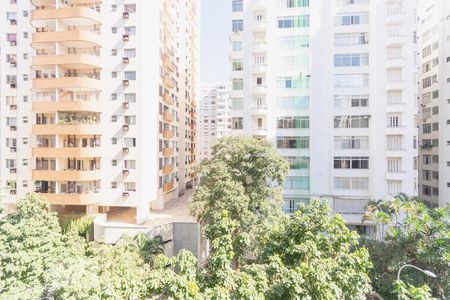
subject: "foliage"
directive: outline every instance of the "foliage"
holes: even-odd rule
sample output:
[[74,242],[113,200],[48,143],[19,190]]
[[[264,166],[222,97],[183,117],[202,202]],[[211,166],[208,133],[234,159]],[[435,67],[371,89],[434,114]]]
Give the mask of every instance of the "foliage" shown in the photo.
[[244,137],[224,137],[212,148],[212,159],[203,162],[200,168],[201,181],[194,195],[190,210],[203,225],[217,223],[221,218],[222,211],[227,210],[230,217],[236,224],[233,234],[233,249],[235,253],[237,266],[247,259],[254,257],[258,248],[257,243],[282,216],[282,186],[288,170],[288,164],[268,142]]
[[81,237],[85,238],[89,241],[89,236],[93,229],[93,217],[88,215],[86,215],[73,220],[62,226],[63,228],[63,232],[70,232],[70,231],[77,234]]
[[412,299],[417,300],[430,300],[434,299],[431,294],[430,292],[431,292],[430,288],[426,285],[424,285],[420,287],[416,287],[412,285],[407,285],[402,281],[396,281],[394,284],[394,290],[400,300],[408,300]]
[[405,263],[413,264],[423,269],[430,270],[436,274],[438,278],[430,278],[417,271],[409,269],[402,272],[402,279],[409,284],[420,285],[427,284],[435,297],[448,298],[450,293],[450,207],[442,208],[429,208],[419,201],[405,201],[397,198],[392,201],[380,202],[377,207],[369,207],[366,219],[377,220],[379,212],[383,210],[378,207],[385,207],[384,223],[386,228],[384,239],[373,239],[367,238],[362,240],[362,244],[368,249],[375,266],[370,273],[374,288],[379,293],[386,299],[397,299],[396,293],[391,287],[396,278],[398,269]]

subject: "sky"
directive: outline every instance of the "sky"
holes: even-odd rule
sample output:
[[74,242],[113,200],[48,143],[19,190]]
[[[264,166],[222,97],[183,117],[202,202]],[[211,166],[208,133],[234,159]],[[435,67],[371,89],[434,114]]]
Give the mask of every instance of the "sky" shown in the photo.
[[200,79],[201,83],[211,83],[228,82],[230,73],[229,61],[228,59],[229,51],[229,36],[231,24],[231,0],[201,0],[200,37],[200,45],[201,49],[200,58]]

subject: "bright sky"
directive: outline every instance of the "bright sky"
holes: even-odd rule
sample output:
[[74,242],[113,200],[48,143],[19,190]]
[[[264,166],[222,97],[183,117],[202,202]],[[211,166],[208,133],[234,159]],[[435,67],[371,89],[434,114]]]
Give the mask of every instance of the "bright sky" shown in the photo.
[[229,56],[229,37],[231,25],[231,0],[201,0],[201,28],[200,41],[201,45],[200,64],[200,77],[201,83],[215,83],[228,81],[230,76],[228,54]]

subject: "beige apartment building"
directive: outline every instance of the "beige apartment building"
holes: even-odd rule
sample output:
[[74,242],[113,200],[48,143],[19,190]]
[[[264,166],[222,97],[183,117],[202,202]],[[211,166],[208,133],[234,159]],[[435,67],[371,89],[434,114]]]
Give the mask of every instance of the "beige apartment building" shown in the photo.
[[105,213],[108,220],[141,224],[149,219],[151,209],[164,209],[164,203],[185,193],[186,189],[192,187],[196,179],[196,110],[198,27],[198,0],[127,0],[118,2],[110,0],[32,0],[28,2],[9,0],[0,10],[8,18],[0,23],[1,38],[0,42],[2,61],[0,65],[1,157],[0,180],[5,190],[5,201],[12,204],[28,192],[35,191],[48,199],[52,210],[62,214]]

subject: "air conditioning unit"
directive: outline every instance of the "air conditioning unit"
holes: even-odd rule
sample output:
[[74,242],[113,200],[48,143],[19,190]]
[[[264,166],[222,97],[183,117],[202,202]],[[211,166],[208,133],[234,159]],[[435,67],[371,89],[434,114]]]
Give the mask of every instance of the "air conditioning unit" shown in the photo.
[[10,147],[10,151],[12,152],[16,152],[17,151],[16,147]]
[[15,126],[10,126],[10,130],[12,131],[16,131],[17,129],[17,127]]
[[129,193],[127,192],[123,192],[123,198],[129,198]]
[[17,169],[15,168],[10,168],[10,173],[16,173],[17,171]]
[[128,176],[129,174],[129,170],[125,169],[122,171],[123,176]]
[[16,46],[17,44],[17,42],[15,41],[10,41],[10,45],[12,46]]
[[122,61],[124,65],[125,64],[128,64],[129,62],[129,58],[127,57],[123,57]]
[[127,132],[128,130],[129,132],[129,125],[123,125],[122,127],[123,131]]
[[10,105],[10,109],[12,110],[16,110],[17,109],[17,105]]
[[11,190],[10,191],[11,196],[12,195],[16,195],[16,191],[17,190],[13,189]]
[[126,109],[129,108],[129,102],[123,102],[122,106],[124,106],[122,107]]
[[123,12],[123,19],[129,19],[129,12]]
[[10,62],[10,67],[17,67],[17,62]]
[[17,84],[16,86],[16,83],[11,83],[10,86],[10,88],[16,88]]
[[126,153],[124,154],[129,153],[129,148],[125,147],[123,149],[123,153]]
[[123,86],[129,86],[129,80],[123,80]]
[[17,20],[15,19],[11,19],[10,21],[9,19],[10,25],[17,25]]
[[123,41],[129,41],[129,35],[123,35]]

